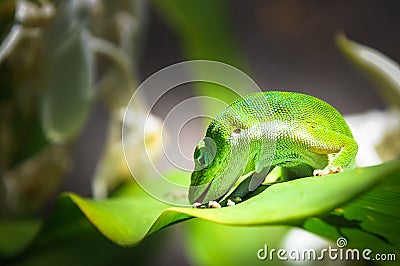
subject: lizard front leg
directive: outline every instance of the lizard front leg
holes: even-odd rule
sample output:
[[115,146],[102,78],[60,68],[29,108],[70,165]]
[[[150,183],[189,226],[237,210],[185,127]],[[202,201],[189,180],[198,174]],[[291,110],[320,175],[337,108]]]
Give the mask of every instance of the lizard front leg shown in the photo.
[[311,141],[308,139],[309,149],[316,154],[326,154],[328,157],[328,165],[323,169],[317,169],[313,171],[314,176],[320,176],[335,173],[341,172],[345,169],[349,169],[355,167],[355,157],[357,153],[358,145],[352,137],[342,134],[335,132],[335,131],[320,127],[321,128],[315,128],[310,132],[313,136]]
[[264,181],[266,177],[274,168],[275,167],[264,167],[259,173],[255,172],[242,181],[241,183],[237,185],[233,192],[228,195],[221,202],[222,205],[232,206],[236,204],[241,202],[245,196],[259,187]]

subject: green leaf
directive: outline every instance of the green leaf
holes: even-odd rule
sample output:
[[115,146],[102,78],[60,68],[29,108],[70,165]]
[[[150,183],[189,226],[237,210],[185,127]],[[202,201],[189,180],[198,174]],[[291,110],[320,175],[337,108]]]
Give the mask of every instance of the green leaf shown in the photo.
[[[153,198],[148,195],[137,186],[128,186],[121,192],[113,198],[106,200],[85,199],[75,194],[67,194],[62,197],[69,197],[80,209],[101,233],[114,242],[123,246],[135,245],[148,235],[157,231],[166,226],[192,217],[196,217],[220,224],[245,226],[254,225],[286,225],[291,224],[298,225],[307,218],[328,213],[338,206],[342,205],[381,182],[389,182],[400,170],[400,164],[398,160],[393,162],[371,167],[360,168],[351,170],[338,174],[319,177],[308,177],[274,185],[266,189],[261,193],[236,206],[219,209],[200,209],[177,207],[172,207]],[[190,178],[187,174],[180,173],[180,178]]]
[[199,219],[189,221],[185,225],[185,231],[184,236],[186,253],[191,265],[277,265],[287,265],[287,261],[280,261],[277,259],[273,261],[269,260],[259,260],[256,253],[267,245],[269,249],[273,248],[277,250],[282,247],[282,241],[291,227],[281,227],[273,226],[267,227],[263,226],[257,227],[241,227],[227,226],[204,221]]
[[40,222],[37,220],[30,219],[32,220],[0,220],[0,258],[4,257],[8,258],[14,256],[23,250],[34,238],[38,232],[40,227]]
[[350,247],[373,248],[375,252],[386,252],[390,250],[397,253],[400,257],[400,227],[397,225],[400,220],[400,173],[398,172],[394,177],[380,184],[371,190],[342,207],[337,209],[329,216],[322,219],[318,218],[311,218],[305,222],[304,228],[308,230],[336,241],[337,237],[346,237]]
[[387,103],[400,108],[400,66],[395,62],[380,52],[374,49],[357,43],[348,39],[343,35],[339,34],[336,38],[336,43],[340,50],[349,61],[352,64],[373,84],[378,88],[382,96]]
[[128,264],[141,265],[157,265],[162,258],[153,254],[159,254],[159,249],[167,245],[171,232],[166,230],[147,239],[140,245],[134,248],[129,249],[123,248],[114,244],[101,235],[91,223],[82,214],[74,203],[67,197],[60,197],[57,202],[57,206],[46,220],[40,233],[30,246],[16,257],[8,258],[0,258],[0,265],[55,265],[59,266],[80,265],[124,265]]
[[[87,217],[100,231],[104,235],[117,244],[124,246],[130,246],[136,244],[142,240],[146,234],[150,231],[152,226],[163,211],[169,207],[169,206],[150,197],[139,188],[135,188],[139,191],[134,191],[133,197],[126,197],[116,198],[105,201],[98,201],[85,199],[73,194],[66,195],[78,206]],[[156,230],[160,229],[164,226],[188,217],[187,215],[176,213],[166,213],[160,217],[160,221],[155,226]]]
[[[88,116],[91,102],[93,97],[93,92],[91,87],[92,77],[92,56],[87,45],[87,40],[88,36],[84,34],[85,21],[78,21],[79,14],[67,11],[71,9],[72,2],[66,2],[59,5],[57,10],[64,10],[56,18],[46,32],[45,36],[47,53],[44,61],[42,82],[41,84],[43,92],[41,107],[41,120],[43,128],[49,140],[58,143],[70,140],[76,136],[83,126]],[[59,32],[65,32],[61,36]]]

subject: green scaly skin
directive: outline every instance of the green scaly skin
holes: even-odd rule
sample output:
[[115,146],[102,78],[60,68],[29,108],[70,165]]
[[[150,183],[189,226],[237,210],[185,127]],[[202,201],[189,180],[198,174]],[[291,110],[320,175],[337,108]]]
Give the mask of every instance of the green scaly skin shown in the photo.
[[338,172],[354,167],[358,146],[354,139],[348,126],[340,113],[333,107],[327,103],[315,97],[299,93],[271,91],[251,94],[237,100],[231,104],[211,122],[207,130],[206,138],[199,143],[194,153],[195,169],[191,177],[191,186],[189,190],[189,203],[204,203],[221,200],[242,176],[254,171],[252,175],[243,182],[246,188],[241,190],[238,196],[242,197],[260,185],[267,175],[274,167],[279,166],[283,169],[284,179],[290,179],[315,175],[321,175]]

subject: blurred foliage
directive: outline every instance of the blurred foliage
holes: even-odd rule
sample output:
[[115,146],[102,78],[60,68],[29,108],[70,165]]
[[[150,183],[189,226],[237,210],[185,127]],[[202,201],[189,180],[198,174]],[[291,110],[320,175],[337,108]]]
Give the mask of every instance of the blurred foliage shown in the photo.
[[[7,0],[0,2],[0,114],[0,219],[0,261],[15,262],[19,264],[27,255],[30,259],[29,263],[43,262],[49,264],[63,258],[66,265],[75,262],[79,264],[93,262],[105,263],[112,261],[113,256],[131,257],[134,253],[112,246],[108,241],[103,239],[84,217],[78,212],[69,217],[71,224],[77,224],[77,229],[71,234],[59,219],[58,225],[61,229],[60,238],[42,250],[37,248],[42,238],[47,235],[43,231],[37,236],[41,222],[37,217],[41,216],[44,208],[48,209],[59,190],[64,177],[71,169],[71,148],[84,127],[94,100],[101,98],[111,113],[120,113],[125,106],[136,85],[134,64],[138,51],[136,44],[140,43],[137,39],[142,28],[145,2],[141,0],[119,2],[82,0],[78,1],[60,0]],[[121,135],[112,133],[115,126],[120,133],[121,125],[119,116],[111,115],[108,142],[114,144]],[[68,217],[68,210],[61,206],[61,211],[54,210],[50,221],[56,217]],[[117,159],[121,160],[111,166],[119,168],[123,161],[122,147],[118,146]],[[117,184],[119,180],[112,180],[122,172],[115,170],[110,180]],[[98,250],[109,250],[101,256],[97,255]],[[103,157],[108,158],[109,151],[105,149]],[[30,245],[32,241],[36,244],[32,250]],[[82,245],[76,245],[77,238]],[[29,247],[29,257],[25,249]],[[126,171],[122,171],[123,176],[126,177]],[[135,258],[142,257],[136,253]]]
[[40,221],[32,219],[26,220],[18,219],[20,220],[0,220],[0,258],[11,258],[16,255],[22,252],[32,241],[37,234],[40,228]]
[[[40,233],[28,247],[23,250],[19,250],[19,256],[11,258],[6,257],[0,258],[0,264],[5,265],[106,265],[115,264],[124,265],[128,264],[141,265],[152,262],[156,263],[160,260],[154,254],[156,250],[165,245],[169,235],[168,230],[145,241],[140,246],[129,249],[124,249],[112,243],[102,236],[90,222],[78,209],[70,200],[65,201],[62,197],[57,203],[57,206],[51,214],[45,221]],[[19,233],[23,232],[21,229],[17,229]],[[6,244],[10,242],[8,237]],[[11,236],[10,232],[9,234],[4,236]],[[14,242],[20,244],[21,242]]]
[[377,50],[348,39],[343,35],[336,35],[336,43],[339,49],[352,65],[358,69],[364,77],[370,81],[379,91],[383,99],[387,102],[389,106],[393,106],[400,109],[400,66],[395,62]]
[[[59,12],[45,32],[46,40],[45,46],[46,50],[44,61],[42,67],[42,78],[39,82],[40,90],[44,93],[40,96],[41,100],[41,123],[47,137],[51,142],[60,143],[64,143],[76,137],[82,128],[88,117],[90,105],[93,99],[92,81],[93,63],[92,55],[87,46],[88,36],[84,34],[89,15],[83,16],[81,12],[90,12],[87,10],[80,10],[84,7],[75,7],[74,12],[66,12],[73,7],[70,3],[64,2],[57,10],[65,10],[65,12]],[[60,32],[64,32],[63,38],[60,38]]]

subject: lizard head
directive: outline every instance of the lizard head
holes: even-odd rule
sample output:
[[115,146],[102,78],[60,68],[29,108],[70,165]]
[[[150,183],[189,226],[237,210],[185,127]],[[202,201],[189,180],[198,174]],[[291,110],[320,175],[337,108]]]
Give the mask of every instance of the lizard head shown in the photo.
[[[262,144],[261,136],[266,134],[265,122],[262,117],[269,118],[269,105],[265,95],[259,93],[240,98],[232,103],[211,122],[206,132],[206,136],[197,146],[194,153],[195,168],[191,176],[191,184],[189,190],[189,200],[191,204],[196,203],[204,204],[210,201],[217,201],[227,194],[230,190],[240,178],[255,169],[256,153],[260,151]],[[254,108],[261,110],[255,113]]]
[[231,162],[232,154],[231,135],[230,128],[228,128],[222,123],[216,120],[213,120],[208,128],[205,138],[201,140],[195,149],[194,153],[195,169],[191,176],[191,185],[189,189],[189,200],[191,204],[196,203],[205,203],[212,200],[216,200],[222,197],[236,181],[236,175],[230,171],[234,169]]

